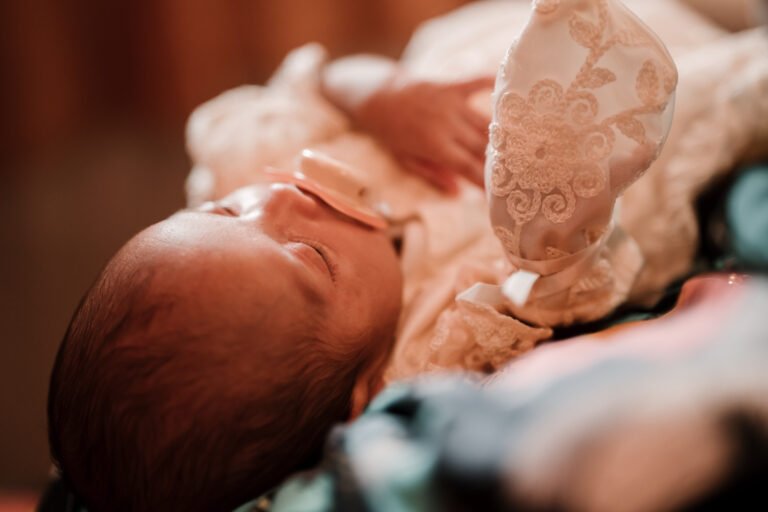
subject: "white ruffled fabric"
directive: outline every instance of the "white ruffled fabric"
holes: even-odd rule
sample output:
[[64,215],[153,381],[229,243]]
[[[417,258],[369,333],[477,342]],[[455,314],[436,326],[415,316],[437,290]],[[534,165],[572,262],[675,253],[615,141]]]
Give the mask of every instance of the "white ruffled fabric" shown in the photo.
[[267,166],[283,168],[293,165],[293,159],[305,148],[319,142],[326,141],[349,130],[349,123],[346,117],[323,98],[319,92],[320,72],[328,56],[320,45],[311,44],[296,50],[287,56],[282,66],[273,77],[269,87],[253,86],[242,86],[226,92],[197,108],[188,121],[186,135],[188,152],[194,165],[186,184],[188,205],[194,206],[216,197],[221,197],[239,187],[260,181],[260,170]]

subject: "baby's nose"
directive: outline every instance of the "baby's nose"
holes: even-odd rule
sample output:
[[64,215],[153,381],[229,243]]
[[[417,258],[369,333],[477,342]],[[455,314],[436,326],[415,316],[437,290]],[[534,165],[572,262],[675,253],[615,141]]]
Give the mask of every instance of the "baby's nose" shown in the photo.
[[297,216],[308,217],[316,217],[322,207],[319,200],[312,195],[304,192],[294,185],[282,183],[271,184],[268,199],[264,207],[264,212],[267,217],[274,216],[276,220],[279,218],[288,218]]

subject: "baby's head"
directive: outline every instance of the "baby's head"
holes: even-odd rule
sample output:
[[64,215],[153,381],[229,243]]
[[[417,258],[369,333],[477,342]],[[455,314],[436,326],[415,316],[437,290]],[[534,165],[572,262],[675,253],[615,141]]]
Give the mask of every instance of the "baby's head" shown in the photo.
[[91,510],[229,510],[279,483],[286,475],[313,462],[330,427],[357,412],[377,389],[392,343],[400,305],[401,281],[396,255],[385,236],[333,211],[322,202],[290,185],[265,185],[241,189],[220,202],[177,214],[137,235],[112,259],[78,308],[62,343],[53,372],[49,396],[49,426],[52,451],[65,478]]

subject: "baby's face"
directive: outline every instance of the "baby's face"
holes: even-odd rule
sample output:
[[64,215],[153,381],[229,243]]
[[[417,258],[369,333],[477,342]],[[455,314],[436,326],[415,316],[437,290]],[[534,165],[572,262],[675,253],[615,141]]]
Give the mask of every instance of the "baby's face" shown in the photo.
[[179,321],[194,322],[202,318],[218,319],[221,326],[258,325],[260,337],[280,341],[291,335],[311,335],[330,342],[349,343],[369,338],[372,332],[392,332],[399,313],[402,284],[397,256],[385,235],[337,213],[317,198],[286,184],[262,184],[241,189],[221,200],[193,210],[184,210],[145,230],[126,246],[120,257],[160,260],[169,271],[159,277],[159,287],[190,299],[179,312]]

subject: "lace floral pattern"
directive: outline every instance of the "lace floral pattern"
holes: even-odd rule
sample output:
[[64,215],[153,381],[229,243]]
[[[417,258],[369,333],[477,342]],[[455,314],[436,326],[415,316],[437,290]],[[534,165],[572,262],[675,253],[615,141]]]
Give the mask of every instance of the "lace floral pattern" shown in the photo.
[[491,127],[492,148],[498,153],[494,164],[491,190],[495,195],[506,196],[508,212],[516,224],[526,224],[541,211],[548,220],[554,223],[564,222],[574,214],[576,197],[588,198],[596,195],[605,187],[606,175],[600,163],[612,150],[615,136],[610,127],[593,123],[599,107],[593,94],[573,92],[567,97],[561,86],[552,80],[542,80],[535,85],[526,100],[513,92],[508,92],[500,98],[499,119]]
[[[650,46],[656,44],[650,34],[633,24],[611,31],[607,0],[596,0],[597,20],[593,22],[576,13],[569,16],[568,27],[570,38],[578,45],[588,50],[587,57],[572,82],[566,86],[549,78],[538,80],[524,96],[511,89],[497,98],[496,116],[490,130],[491,193],[506,202],[506,210],[513,224],[510,228],[497,228],[496,232],[508,253],[520,254],[520,239],[522,227],[540,214],[551,223],[564,223],[573,216],[579,200],[592,198],[604,191],[610,180],[608,161],[614,150],[617,134],[622,134],[640,146],[658,145],[660,141],[648,141],[644,124],[637,116],[663,113],[676,84],[676,73],[672,64],[650,58],[643,62],[634,82],[637,104],[616,114],[600,119],[600,103],[595,93],[599,89],[618,80],[615,72],[597,64],[615,46],[631,47]],[[534,6],[537,15],[548,16],[557,12],[564,3],[557,0],[536,0]],[[636,173],[636,180],[643,168]]]
[[560,4],[560,0],[534,0],[534,8],[538,13],[543,14],[548,14],[556,11]]
[[486,304],[458,301],[455,308],[444,313],[440,316],[431,345],[432,355],[429,367],[436,369],[459,368],[488,373],[492,373],[514,358],[533,349],[541,341],[551,337],[552,331],[547,328],[531,327],[511,317],[498,312]]

